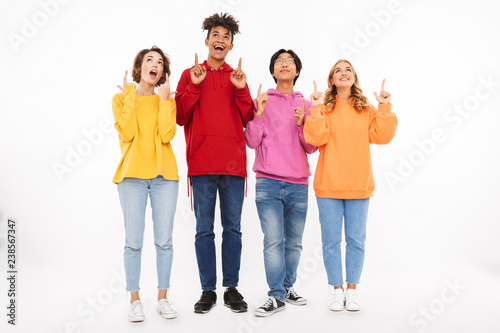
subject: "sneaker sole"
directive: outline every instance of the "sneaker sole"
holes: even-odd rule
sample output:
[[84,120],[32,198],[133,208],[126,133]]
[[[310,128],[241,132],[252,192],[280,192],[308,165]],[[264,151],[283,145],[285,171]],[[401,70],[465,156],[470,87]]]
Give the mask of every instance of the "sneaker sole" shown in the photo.
[[211,307],[210,309],[204,311],[202,310],[196,310],[195,308],[194,312],[197,313],[204,314],[209,312],[216,304],[215,302]]
[[248,310],[247,308],[243,309],[235,309],[231,308],[231,306],[227,304],[223,304],[227,307],[230,308],[232,312],[239,313],[247,312]]
[[278,308],[271,312],[260,312],[254,311],[255,316],[260,317],[267,317],[272,315],[278,312],[284,311],[287,308],[285,307],[280,307],[282,308]]
[[295,301],[287,299],[285,299],[285,301],[291,304],[296,305],[305,305],[307,304],[307,300],[305,301]]
[[175,319],[177,317],[177,313],[173,314],[163,314],[159,313],[162,318],[167,319]]
[[128,318],[129,322],[141,322],[145,320],[145,316],[129,316]]

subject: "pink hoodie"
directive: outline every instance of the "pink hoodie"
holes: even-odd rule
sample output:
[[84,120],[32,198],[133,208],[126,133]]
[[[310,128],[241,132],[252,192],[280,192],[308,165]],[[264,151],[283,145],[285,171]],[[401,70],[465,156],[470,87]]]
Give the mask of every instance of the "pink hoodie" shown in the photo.
[[[253,169],[257,177],[263,177],[295,183],[308,185],[308,178],[311,174],[306,153],[311,154],[316,151],[317,147],[305,142],[303,131],[303,127],[298,127],[294,115],[296,107],[302,107],[303,93],[296,92],[286,95],[275,89],[269,89],[267,92],[269,100],[267,103],[262,117],[255,117],[247,123],[245,134],[246,143],[249,148],[256,149],[256,154]],[[306,110],[306,118],[309,113],[310,101],[305,100]],[[256,103],[254,99],[254,111],[256,111]]]

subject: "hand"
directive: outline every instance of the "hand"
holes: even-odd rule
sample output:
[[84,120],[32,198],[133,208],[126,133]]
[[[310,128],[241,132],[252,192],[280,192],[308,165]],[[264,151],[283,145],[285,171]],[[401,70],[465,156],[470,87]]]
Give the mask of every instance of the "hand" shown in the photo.
[[302,109],[298,107],[295,108],[295,113],[294,115],[297,120],[297,126],[300,127],[304,125],[305,111],[305,101],[303,97],[302,102]]
[[178,92],[176,91],[171,92],[170,89],[169,78],[168,74],[165,74],[165,76],[166,80],[164,84],[159,87],[158,88],[158,94],[161,101],[167,101],[170,97],[176,93]]
[[261,83],[258,90],[258,94],[256,99],[257,103],[257,109],[256,116],[260,117],[262,116],[266,105],[269,99],[267,93],[261,93],[262,84]]
[[130,85],[135,85],[135,84],[127,82],[127,79],[128,71],[126,71],[123,79],[123,86],[117,85],[118,89],[119,88],[122,92],[124,88]]
[[240,57],[238,66],[236,70],[231,73],[230,78],[231,81],[237,89],[241,89],[245,88],[246,84],[246,76],[242,70],[241,67],[242,61],[242,57],[241,59]]
[[390,103],[391,94],[388,92],[384,90],[385,80],[385,78],[382,83],[380,94],[380,95],[375,92],[374,93],[375,96],[377,101],[381,104]]
[[317,85],[315,81],[313,81],[314,85],[314,92],[310,95],[311,103],[311,107],[317,107],[322,103],[323,97],[323,92],[318,92],[317,87]]
[[190,71],[190,75],[191,81],[193,84],[200,85],[203,80],[205,79],[206,75],[207,72],[205,67],[200,65],[198,62],[198,57],[196,52],[195,54],[195,65]]

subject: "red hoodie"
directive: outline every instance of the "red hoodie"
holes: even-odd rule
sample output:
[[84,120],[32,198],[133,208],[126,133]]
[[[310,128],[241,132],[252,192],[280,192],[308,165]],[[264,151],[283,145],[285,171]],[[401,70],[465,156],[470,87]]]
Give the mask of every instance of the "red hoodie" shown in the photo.
[[177,86],[175,98],[177,105],[177,124],[184,127],[186,146],[186,156],[188,168],[188,175],[222,174],[246,177],[246,149],[243,129],[254,116],[252,101],[248,86],[242,89],[237,89],[230,80],[230,75],[234,70],[226,63],[217,69],[207,66],[206,61],[202,64],[207,70],[207,75],[200,85],[193,84],[190,79],[190,68],[186,69],[182,74]]

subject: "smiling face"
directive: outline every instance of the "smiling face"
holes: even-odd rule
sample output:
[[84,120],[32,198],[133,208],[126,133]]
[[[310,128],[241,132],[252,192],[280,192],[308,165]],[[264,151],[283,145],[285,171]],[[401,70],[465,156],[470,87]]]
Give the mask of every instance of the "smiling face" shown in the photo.
[[227,54],[233,48],[231,32],[227,28],[220,26],[212,28],[209,34],[209,38],[205,40],[205,44],[209,49],[209,58],[212,58],[218,62],[224,61]]
[[141,66],[141,81],[155,86],[161,78],[163,73],[164,67],[164,60],[160,54],[154,51],[151,51],[145,54]]
[[342,88],[351,87],[355,83],[356,77],[354,70],[350,64],[344,61],[342,61],[335,65],[333,70],[333,74],[330,82],[338,88]]
[[276,78],[277,81],[287,81],[294,80],[297,75],[298,75],[296,65],[292,55],[288,53],[281,53],[276,60],[274,64],[274,71],[272,75]]

